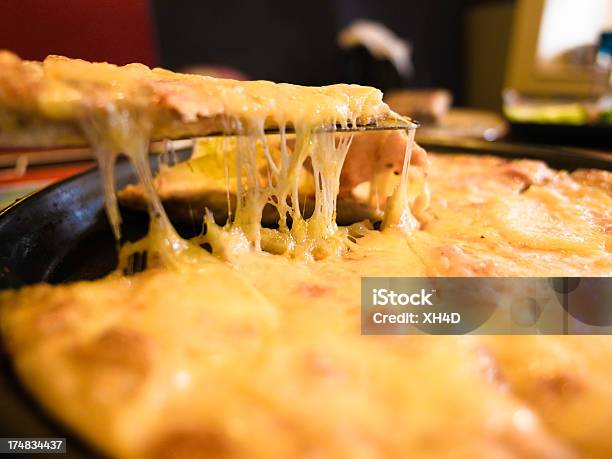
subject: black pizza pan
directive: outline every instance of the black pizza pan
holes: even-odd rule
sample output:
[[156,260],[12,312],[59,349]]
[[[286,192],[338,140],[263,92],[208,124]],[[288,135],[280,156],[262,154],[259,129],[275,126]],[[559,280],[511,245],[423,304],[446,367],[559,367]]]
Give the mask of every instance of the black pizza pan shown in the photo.
[[578,125],[549,123],[521,122],[512,121],[510,124],[510,130],[509,137],[516,142],[527,141],[531,143],[544,144],[556,143],[566,145],[572,145],[587,148],[595,148],[612,150],[612,125],[600,123]]
[[[105,216],[102,189],[99,171],[95,168],[45,188],[18,201],[0,213],[0,290],[14,288],[40,282],[58,283],[103,277],[115,267],[117,260],[117,245]],[[1,358],[0,385],[0,437],[68,437],[68,458],[87,458],[95,456],[85,445],[50,418],[25,391],[17,381],[6,355]],[[427,150],[439,153],[458,153],[480,155],[494,155],[512,159],[538,159],[557,169],[574,170],[580,168],[592,168],[612,170],[612,156],[583,150],[552,147],[539,147],[468,140],[445,143],[437,140],[435,144],[423,144]],[[136,212],[123,211],[122,233],[126,240],[136,240],[147,232],[147,217]],[[116,166],[115,176],[118,189],[135,182],[135,176],[128,161],[120,160]],[[195,224],[191,227],[178,227],[179,232],[185,236],[192,235],[200,229]],[[179,157],[188,157],[189,150],[177,151]],[[156,168],[158,160],[152,158],[152,168]]]

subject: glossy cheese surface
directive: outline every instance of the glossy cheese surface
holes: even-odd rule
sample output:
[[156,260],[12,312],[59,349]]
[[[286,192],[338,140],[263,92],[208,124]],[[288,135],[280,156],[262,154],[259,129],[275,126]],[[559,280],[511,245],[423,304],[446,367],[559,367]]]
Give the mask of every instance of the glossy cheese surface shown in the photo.
[[2,325],[6,343],[22,381],[49,410],[110,456],[155,458],[164,457],[188,457],[233,458],[342,457],[570,458],[571,448],[544,427],[536,414],[495,379],[496,366],[478,341],[467,337],[366,337],[359,334],[359,275],[423,273],[425,268],[408,250],[401,258],[392,255],[408,246],[399,233],[380,245],[382,235],[373,233],[364,244],[362,258],[308,263],[262,253],[247,255],[233,268],[220,264],[205,264],[181,270],[154,269],[128,278],[118,277],[60,287],[36,286],[3,296]]
[[[360,276],[491,275],[611,275],[612,259],[608,243],[610,196],[603,187],[531,161],[506,161],[498,158],[430,155],[432,198],[430,221],[409,234],[393,228],[382,232],[355,225],[350,230],[357,242],[344,255],[311,262],[250,250],[228,263],[209,257],[196,264],[153,269],[127,278],[115,274],[103,280],[54,287],[42,285],[2,294],[2,331],[22,380],[53,413],[107,453],[122,457],[393,457],[520,458],[609,457],[610,372],[608,362],[611,355],[608,337],[510,337],[360,336]],[[520,199],[537,206],[538,212],[520,204]],[[569,238],[557,248],[562,229]],[[557,221],[558,231],[549,231],[550,221]]]
[[[95,63],[58,56],[50,56],[42,62],[26,61],[7,51],[0,51],[0,109],[6,116],[13,114],[50,121],[69,121],[80,123],[82,117],[97,111],[107,111],[115,107],[127,109],[133,112],[143,111],[152,118],[154,132],[162,133],[183,127],[202,119],[212,120],[211,130],[237,129],[230,123],[239,123],[256,118],[263,123],[282,124],[287,123],[321,125],[332,123],[365,122],[372,121],[392,113],[382,99],[382,93],[374,88],[343,84],[320,87],[308,87],[264,81],[239,81],[176,73],[159,68],[151,69],[141,64],[131,64],[121,67],[106,63]],[[175,121],[180,124],[170,125]]]
[[[324,88],[306,88],[262,82],[245,83],[181,75],[137,65],[122,67],[51,57],[41,64],[22,61],[4,52],[0,56],[0,115],[3,129],[30,116],[55,129],[54,121],[74,120],[96,150],[104,178],[107,212],[118,237],[119,219],[112,169],[116,155],[125,154],[132,161],[141,183],[140,194],[151,219],[149,236],[121,250],[122,266],[132,252],[147,250],[149,270],[125,277],[120,269],[103,279],[55,286],[41,285],[0,293],[0,323],[4,344],[23,383],[52,414],[109,456],[125,458],[495,458],[604,458],[612,455],[608,414],[611,410],[608,340],[509,337],[364,336],[360,335],[360,280],[362,276],[608,276],[612,274],[610,174],[601,171],[559,172],[535,161],[507,161],[494,157],[428,156],[405,135],[380,135],[364,147],[364,137],[317,132],[318,127],[389,113],[377,90],[343,85]],[[227,224],[220,225],[206,212],[207,233],[189,241],[180,238],[167,217],[147,159],[150,138],[174,126],[168,117],[182,129],[202,117],[218,128],[225,122],[241,127],[234,146],[220,146],[222,165],[193,186],[200,192],[220,185],[220,178],[234,195],[235,209]],[[380,230],[367,221],[340,228],[336,221],[337,201],[345,195],[378,209]],[[270,117],[281,127],[292,124],[297,128],[294,145],[283,137],[275,153],[263,130]],[[279,211],[278,229],[261,228],[264,205],[273,204]],[[307,172],[314,201],[312,216],[303,216],[298,195],[308,190]],[[189,180],[180,174],[183,193],[189,193]],[[213,253],[199,247],[207,241]]]

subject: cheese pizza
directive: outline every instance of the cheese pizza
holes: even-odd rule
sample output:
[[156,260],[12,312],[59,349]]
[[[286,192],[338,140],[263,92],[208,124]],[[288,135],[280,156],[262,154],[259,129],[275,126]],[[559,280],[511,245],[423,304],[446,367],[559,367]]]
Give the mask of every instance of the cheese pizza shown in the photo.
[[[122,203],[149,211],[151,228],[145,239],[121,247],[119,268],[102,279],[59,285],[40,284],[0,293],[0,324],[3,342],[21,381],[46,409],[105,455],[124,458],[579,458],[611,457],[612,371],[606,361],[612,354],[608,337],[365,336],[360,334],[360,278],[366,276],[610,276],[612,272],[612,175],[604,171],[557,172],[541,162],[480,156],[427,154],[412,142],[412,133],[336,134],[332,126],[394,116],[375,89],[343,85],[312,89],[266,82],[239,82],[184,75],[137,65],[122,67],[51,57],[43,63],[25,62],[7,52],[0,56],[0,139],[1,143],[62,142],[85,139],[95,147],[104,174],[108,215],[118,236],[120,219],[112,177],[113,159],[122,152],[132,160],[141,182],[120,192]],[[154,180],[147,164],[150,139],[214,132],[231,132],[236,137],[199,140],[192,161],[165,169]],[[186,201],[199,212],[205,232],[189,241],[178,236],[166,214],[162,201],[171,208]],[[147,270],[126,276],[124,270],[132,254],[147,252]],[[266,125],[281,128],[278,137],[265,136]],[[341,217],[337,210],[345,204],[353,207]],[[505,302],[521,292],[503,291]],[[285,133],[285,126],[294,126],[295,136]]]

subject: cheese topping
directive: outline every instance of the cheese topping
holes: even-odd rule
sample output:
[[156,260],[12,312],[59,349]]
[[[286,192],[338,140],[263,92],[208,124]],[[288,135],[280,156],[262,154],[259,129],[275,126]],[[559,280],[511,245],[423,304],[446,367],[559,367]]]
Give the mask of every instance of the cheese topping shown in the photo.
[[[352,134],[336,134],[332,128],[320,130],[304,124],[297,124],[293,150],[289,147],[285,130],[285,125],[281,125],[278,155],[273,155],[260,122],[254,127],[246,127],[246,135],[240,135],[235,145],[225,143],[229,148],[223,153],[226,158],[232,158],[225,162],[235,164],[236,190],[237,199],[234,220],[228,222],[223,229],[215,228],[216,224],[210,213],[206,218],[207,234],[198,242],[208,242],[216,253],[227,260],[237,248],[253,247],[257,250],[263,249],[293,257],[309,259],[319,259],[345,252],[350,244],[347,230],[338,228],[336,221],[336,206],[340,182],[340,173],[353,138]],[[418,222],[411,212],[407,184],[413,132],[408,138],[401,179],[388,206],[384,219],[386,227],[399,227],[406,231],[410,231],[418,227]],[[314,193],[314,210],[310,218],[305,218],[300,208],[299,187],[306,162],[311,169]],[[277,208],[280,222],[277,230],[262,230],[261,224],[263,208],[267,203]],[[233,248],[227,248],[228,240],[242,241]],[[263,174],[257,169],[265,162]],[[226,182],[230,180],[226,168]],[[231,238],[222,233],[233,234]]]
[[[190,244],[180,238],[174,230],[154,189],[148,158],[149,139],[164,136],[202,134],[213,131],[237,135],[233,160],[237,200],[235,214],[223,229],[215,227],[213,218],[206,218],[208,233],[198,241],[210,243],[214,251],[225,256],[241,247],[253,247],[256,251],[273,239],[279,250],[292,256],[319,258],[343,251],[347,242],[336,226],[335,217],[341,170],[352,140],[351,134],[335,135],[335,125],[349,126],[396,115],[382,101],[382,94],[376,89],[351,85],[335,85],[318,88],[260,81],[242,82],[192,75],[184,75],[136,64],[120,67],[104,63],[94,63],[50,55],[43,63],[22,61],[12,53],[0,52],[0,106],[5,120],[8,114],[25,122],[76,123],[81,133],[95,149],[104,182],[107,214],[116,237],[120,238],[120,221],[113,176],[114,164],[118,154],[125,154],[130,160],[143,187],[151,222],[148,250],[161,259],[190,250]],[[418,225],[409,209],[406,184],[409,153],[404,165],[402,181],[393,198],[385,225],[413,229]],[[312,168],[315,195],[314,214],[305,220],[299,207],[298,186],[305,166]],[[262,212],[267,203],[276,206],[280,217],[278,232],[261,231]],[[280,154],[273,158],[265,133],[265,127],[280,127]],[[290,149],[285,132],[288,126],[296,131],[294,147]],[[261,180],[259,168],[264,163],[266,180]],[[225,147],[223,154],[227,160],[230,152]],[[0,144],[5,133],[0,128]],[[229,183],[228,161],[225,174]]]
[[[431,177],[427,178],[427,160],[409,136],[401,175],[386,207],[381,231],[373,231],[368,221],[339,229],[334,221],[340,170],[357,138],[320,129],[387,112],[370,89],[344,86],[333,89],[298,88],[263,82],[243,83],[183,76],[139,66],[117,67],[51,58],[43,66],[0,53],[0,129],[5,121],[78,121],[78,128],[96,148],[105,182],[107,212],[118,237],[120,220],[114,195],[113,164],[119,153],[129,157],[141,181],[151,220],[149,235],[120,252],[122,266],[133,251],[147,251],[150,266],[180,267],[59,285],[43,284],[0,293],[0,329],[19,376],[48,410],[111,457],[301,457],[503,457],[568,458],[583,455],[610,457],[610,340],[568,340],[414,336],[359,336],[360,276],[408,276],[609,275],[612,271],[609,194],[590,182],[612,182],[600,174],[579,175],[586,185],[540,166],[483,157],[434,157]],[[190,242],[179,237],[170,223],[154,187],[148,156],[149,138],[173,131],[169,119],[182,129],[204,116],[224,116],[209,127],[239,134],[219,141],[223,181],[236,192],[236,211],[222,228],[207,214],[207,234]],[[299,205],[300,184],[311,172],[315,212],[307,219]],[[267,203],[279,209],[279,229],[260,228],[261,213]],[[370,196],[382,204],[392,177],[379,172]],[[263,133],[269,122],[280,125],[278,149]],[[422,165],[423,179],[408,183],[410,163]],[[221,263],[198,245],[209,241],[215,254],[233,263]],[[429,179],[435,192],[427,219]],[[296,128],[294,141],[285,135],[287,125]],[[305,264],[292,258],[322,260]],[[289,255],[272,256],[259,250]],[[506,291],[506,299],[520,292]],[[348,249],[341,257],[328,256]]]
[[[277,251],[298,257],[319,258],[343,252],[347,246],[346,232],[338,230],[335,219],[340,173],[352,139],[350,134],[335,135],[335,127],[374,121],[394,115],[382,100],[382,94],[376,89],[351,85],[335,85],[318,88],[275,83],[264,81],[242,82],[192,75],[184,75],[136,64],[119,67],[104,63],[92,63],[52,55],[42,63],[22,61],[15,55],[2,51],[0,58],[1,81],[0,104],[2,111],[27,120],[42,119],[48,122],[76,122],[83,135],[96,151],[103,179],[107,213],[116,237],[120,238],[120,219],[115,192],[113,173],[115,160],[119,154],[125,154],[130,160],[143,187],[151,222],[147,251],[160,260],[191,251],[191,244],[181,239],[173,229],[154,188],[148,157],[148,145],[151,138],[178,133],[184,137],[193,128],[198,135],[213,131],[237,135],[232,159],[228,148],[223,149],[227,165],[233,162],[237,199],[235,213],[223,229],[215,227],[213,218],[206,218],[207,234],[196,242],[208,242],[216,253],[225,257],[239,249],[249,247],[259,250],[273,241]],[[408,142],[401,182],[390,202],[389,211],[385,218],[385,227],[397,226],[410,231],[419,225],[410,211],[406,183],[413,133]],[[306,220],[299,209],[298,186],[305,167],[311,168],[314,179],[314,213]],[[277,208],[280,217],[278,232],[261,231],[262,210],[268,203]],[[273,157],[264,129],[270,126],[280,127],[280,154]],[[296,131],[294,147],[290,148],[285,133],[288,126]],[[266,180],[261,180],[259,168],[264,163]],[[19,80],[26,78],[28,84],[19,86]],[[225,172],[229,184],[229,165]]]

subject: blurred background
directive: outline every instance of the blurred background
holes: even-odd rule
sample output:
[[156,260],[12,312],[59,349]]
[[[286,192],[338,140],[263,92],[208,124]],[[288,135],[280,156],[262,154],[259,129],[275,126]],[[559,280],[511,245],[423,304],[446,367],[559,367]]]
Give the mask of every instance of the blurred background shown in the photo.
[[[611,89],[612,47],[612,0],[310,0],[306,2],[225,0],[221,2],[200,0],[4,0],[0,5],[0,48],[12,50],[23,58],[41,60],[50,53],[121,64],[136,62],[177,70],[238,79],[264,79],[310,85],[344,82],[372,85],[384,90],[391,107],[424,123],[418,134],[421,141],[470,139],[511,142],[557,144],[612,151],[612,93]],[[91,157],[88,149],[44,152],[0,151],[0,208],[26,192],[90,166]]]

